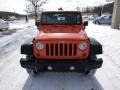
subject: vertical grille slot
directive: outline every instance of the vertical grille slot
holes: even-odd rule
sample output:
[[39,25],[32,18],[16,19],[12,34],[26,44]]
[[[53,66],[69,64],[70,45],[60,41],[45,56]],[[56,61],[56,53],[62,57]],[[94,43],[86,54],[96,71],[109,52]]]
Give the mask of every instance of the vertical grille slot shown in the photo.
[[63,44],[60,44],[60,56],[63,56]]
[[76,56],[77,52],[77,46],[78,45],[74,44],[74,56]]
[[65,56],[67,56],[68,48],[67,49],[67,44],[65,44],[64,49]]
[[69,56],[72,56],[72,44],[69,44]]
[[46,55],[49,56],[49,44],[46,44]]
[[55,44],[55,56],[58,56],[58,44]]
[[54,47],[52,43],[50,47],[51,49],[51,56],[55,55],[54,54]]

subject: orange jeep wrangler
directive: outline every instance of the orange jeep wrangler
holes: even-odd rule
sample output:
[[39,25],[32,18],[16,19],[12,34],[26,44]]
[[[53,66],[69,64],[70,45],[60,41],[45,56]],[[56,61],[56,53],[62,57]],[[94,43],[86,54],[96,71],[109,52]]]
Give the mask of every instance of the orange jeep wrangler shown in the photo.
[[20,63],[23,68],[26,68],[27,72],[31,75],[36,74],[39,72],[51,71],[64,72],[70,71],[81,72],[88,75],[88,74],[92,75],[95,73],[96,69],[100,68],[102,65],[103,60],[101,58],[97,58],[96,55],[98,54],[102,54],[102,45],[97,41],[93,38],[89,38],[84,30],[85,28],[88,24],[88,22],[83,22],[82,19],[81,13],[78,11],[49,11],[47,12],[42,12],[40,19],[40,20],[35,23],[39,31],[39,32],[33,40],[32,44],[23,44],[21,47],[21,54],[26,54],[26,58],[21,58]]

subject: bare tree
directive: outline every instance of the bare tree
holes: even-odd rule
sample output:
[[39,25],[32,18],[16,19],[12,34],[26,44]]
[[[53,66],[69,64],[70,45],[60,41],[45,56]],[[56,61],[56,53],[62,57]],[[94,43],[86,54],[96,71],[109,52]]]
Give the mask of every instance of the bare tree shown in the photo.
[[35,16],[35,20],[37,20],[39,12],[40,10],[41,12],[40,7],[46,3],[48,1],[46,0],[25,0],[27,1],[26,8],[26,12],[29,13],[33,14]]

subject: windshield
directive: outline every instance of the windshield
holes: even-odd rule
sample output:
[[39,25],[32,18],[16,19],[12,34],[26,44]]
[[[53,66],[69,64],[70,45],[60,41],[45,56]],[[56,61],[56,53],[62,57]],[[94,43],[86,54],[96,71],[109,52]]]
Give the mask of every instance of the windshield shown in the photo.
[[41,21],[42,24],[53,25],[60,25],[63,24],[61,25],[66,24],[64,25],[69,24],[76,25],[81,24],[81,18],[80,13],[66,12],[51,12],[47,13],[43,13],[42,18],[42,23]]

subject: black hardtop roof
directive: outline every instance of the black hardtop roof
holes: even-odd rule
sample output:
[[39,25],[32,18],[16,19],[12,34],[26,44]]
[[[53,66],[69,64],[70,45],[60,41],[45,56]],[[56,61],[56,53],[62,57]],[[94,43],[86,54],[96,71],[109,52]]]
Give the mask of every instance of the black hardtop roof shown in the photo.
[[82,13],[79,11],[44,11],[41,13],[56,13],[54,12],[58,13],[56,12],[60,13],[58,12],[64,13],[64,12],[68,13],[66,12],[71,13]]

